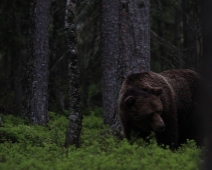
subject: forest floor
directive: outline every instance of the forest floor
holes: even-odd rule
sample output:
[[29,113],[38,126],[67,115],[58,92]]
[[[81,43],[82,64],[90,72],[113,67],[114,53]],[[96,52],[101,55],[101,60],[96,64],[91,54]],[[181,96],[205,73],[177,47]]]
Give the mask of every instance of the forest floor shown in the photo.
[[120,140],[107,133],[109,128],[103,124],[102,117],[98,116],[95,112],[90,112],[90,115],[84,116],[83,121],[83,127],[80,142],[81,145],[79,149],[71,145],[67,150],[63,146],[65,139],[65,134],[68,122],[67,116],[56,115],[55,113],[51,112],[49,113],[50,121],[47,127],[28,125],[27,121],[10,115],[5,116],[1,115],[2,121],[3,119],[0,129],[0,169],[3,170],[80,170],[137,170],[141,169],[144,170],[198,170],[204,162],[201,149],[197,147],[194,141],[189,141],[174,152],[168,149],[164,149],[157,146],[156,142],[153,139],[150,144],[146,144],[143,140],[139,140],[130,145],[125,139]]

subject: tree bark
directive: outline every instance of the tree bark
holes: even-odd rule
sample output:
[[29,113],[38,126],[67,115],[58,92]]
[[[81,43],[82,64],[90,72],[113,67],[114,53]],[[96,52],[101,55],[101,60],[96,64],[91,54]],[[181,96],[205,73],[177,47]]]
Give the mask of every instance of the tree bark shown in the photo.
[[[117,85],[116,89],[118,89],[115,96],[117,101],[120,88],[123,81],[129,73],[138,73],[148,71],[150,70],[150,27],[149,20],[150,4],[149,0],[139,1],[141,0],[128,0],[130,1],[121,0],[120,19],[120,55],[118,61],[118,70]],[[120,132],[121,126],[118,113],[117,106],[116,104],[115,116],[112,127],[113,130],[117,136],[121,136]],[[117,102],[113,103],[117,104]]]
[[13,50],[11,50],[11,64],[12,68],[11,72],[12,76],[11,75],[13,82],[12,82],[14,93],[14,105],[13,114],[17,116],[21,116],[22,112],[22,81],[21,83],[22,75],[22,58],[23,52],[22,54],[23,44],[23,39],[22,41],[23,36],[21,34],[21,21],[20,14],[17,10],[17,8],[14,1],[14,4],[12,4],[13,8],[13,31],[14,35],[12,36],[16,36],[19,37],[12,41],[12,46]]
[[212,11],[211,9],[212,5],[212,1],[210,0],[203,0],[205,1],[201,1],[202,13],[202,18],[203,38],[203,59],[204,63],[203,66],[204,86],[204,94],[201,101],[202,101],[202,109],[200,113],[198,114],[202,114],[204,117],[204,122],[201,122],[203,126],[199,126],[204,130],[200,133],[206,133],[207,137],[207,138],[206,161],[204,169],[209,170],[211,169],[212,165],[212,160],[211,162],[212,154],[212,128],[211,124],[212,120],[212,107],[211,103],[212,99],[212,79],[211,75],[212,71],[212,56],[211,58],[212,50],[212,19],[211,21]]
[[57,113],[63,113],[65,109],[69,108],[65,107],[65,102],[67,103],[67,99],[66,102],[64,96],[68,93],[68,89],[63,86],[68,84],[68,58],[66,54],[67,47],[66,46],[66,41],[63,40],[66,38],[65,31],[65,18],[66,4],[66,0],[54,0],[51,5],[52,19],[51,19],[53,27],[52,29],[50,47],[50,60],[49,87],[49,110],[53,111]]
[[69,48],[69,54],[68,52],[69,58],[69,87],[70,113],[69,122],[66,134],[66,140],[64,146],[67,147],[70,145],[74,145],[79,146],[79,139],[81,131],[82,123],[82,114],[80,109],[80,104],[79,79],[79,61],[77,53],[76,44],[77,35],[76,37],[75,15],[75,6],[76,4],[74,0],[67,0],[66,13],[66,26],[67,32],[66,32],[68,48]]
[[[181,25],[180,23],[182,22],[182,18],[181,16],[183,15],[180,15],[179,9],[176,8],[175,11],[175,24],[174,22],[175,26],[175,41],[174,45],[179,49],[182,49],[181,40],[182,42],[180,35],[181,37]],[[182,56],[180,51],[178,51],[177,55],[176,53],[177,57],[178,62],[179,61],[177,65],[177,68],[182,69],[183,67],[183,56]]]
[[115,116],[116,108],[117,97],[118,87],[117,77],[118,71],[119,46],[119,0],[102,0],[101,9],[101,14],[102,18],[101,25],[101,35],[102,43],[101,41],[102,53],[102,87],[103,109],[103,113],[104,123],[107,124],[112,124]]
[[185,62],[184,68],[189,68],[194,70],[197,69],[197,52],[196,43],[197,41],[195,29],[194,17],[192,17],[192,10],[190,6],[190,0],[184,0],[182,1],[183,15],[183,35],[184,39],[183,46],[186,56],[186,58],[184,58],[184,64]]
[[[12,59],[12,63],[14,67],[12,68],[14,69],[13,72],[13,81],[14,97],[14,107],[13,114],[16,116],[21,116],[22,112],[22,85],[21,78],[22,80],[21,73],[21,68],[22,62],[21,63],[22,56],[21,58],[20,48],[18,52],[18,49],[14,49],[15,53],[16,51],[16,55],[14,55]],[[15,46],[14,48],[16,48]]]
[[102,68],[103,72],[102,79],[103,110],[104,119],[104,123],[112,125],[112,129],[119,134],[121,127],[117,107],[117,101],[120,88],[123,81],[126,76],[131,73],[137,73],[150,70],[150,33],[149,16],[150,4],[149,0],[139,1],[141,0],[113,0],[105,1],[107,0],[102,0],[102,5],[101,9],[102,17],[101,33],[102,37]]
[[133,73],[137,73],[147,71],[151,70],[150,69],[150,33],[149,16],[150,4],[149,0],[142,0],[144,1],[136,0],[132,0],[124,1],[126,0],[121,0],[120,23],[121,26],[120,31],[120,38],[121,42],[120,49],[120,57],[122,61],[122,66],[120,66],[124,69],[123,74],[123,78],[125,78],[128,74]]
[[50,14],[50,10],[51,0],[31,0],[30,13],[30,21],[29,42],[29,55],[28,72],[27,70],[28,78],[28,84],[26,98],[26,109],[24,114],[29,117],[30,122],[33,124],[45,125],[48,121],[48,79],[49,71],[48,73],[49,59],[49,30]]

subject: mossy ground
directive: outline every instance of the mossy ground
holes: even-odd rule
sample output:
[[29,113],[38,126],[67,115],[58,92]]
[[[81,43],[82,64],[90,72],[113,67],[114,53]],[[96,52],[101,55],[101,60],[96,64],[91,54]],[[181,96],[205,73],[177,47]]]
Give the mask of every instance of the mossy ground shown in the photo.
[[200,165],[204,162],[201,156],[201,150],[197,147],[193,141],[188,141],[188,143],[182,146],[176,151],[172,151],[158,147],[153,139],[150,144],[146,144],[143,140],[139,140],[130,145],[126,140],[119,140],[107,133],[108,127],[103,125],[102,118],[92,113],[88,116],[84,116],[83,123],[83,128],[80,141],[81,145],[79,149],[71,145],[68,149],[62,148],[65,140],[65,134],[68,121],[65,116],[58,116],[54,113],[50,113],[50,121],[47,127],[26,125],[28,124],[25,120],[8,115],[6,116],[2,116],[3,122],[2,126],[0,128],[0,169],[3,170],[126,170],[176,170],[198,170]]

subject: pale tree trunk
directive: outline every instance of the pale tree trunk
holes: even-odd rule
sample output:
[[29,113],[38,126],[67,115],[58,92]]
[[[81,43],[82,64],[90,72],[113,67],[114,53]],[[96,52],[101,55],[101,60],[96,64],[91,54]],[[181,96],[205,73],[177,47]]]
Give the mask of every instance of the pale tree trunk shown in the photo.
[[120,135],[121,127],[117,109],[117,101],[120,88],[123,81],[126,76],[131,73],[137,73],[145,71],[149,71],[150,67],[150,33],[149,16],[150,4],[149,0],[140,1],[138,0],[131,0],[127,1],[123,0],[102,0],[101,12],[102,20],[101,30],[102,46],[102,85],[104,121],[105,124],[110,124],[112,128],[116,135]]
[[[148,71],[150,70],[150,27],[149,20],[150,4],[149,0],[139,1],[141,0],[128,0],[130,1],[121,0],[120,19],[120,39],[121,43],[120,48],[120,53],[118,66],[118,89],[120,88],[123,81],[129,73],[138,73]],[[121,126],[117,109],[116,111],[116,116],[112,126],[113,129],[119,137]],[[119,90],[118,91],[116,97],[118,96]]]
[[101,9],[101,14],[102,18],[101,25],[101,35],[102,43],[101,41],[102,53],[102,89],[103,107],[103,111],[104,123],[107,124],[112,124],[115,116],[116,108],[117,97],[118,85],[117,79],[118,69],[119,47],[119,0],[102,0]]
[[29,117],[30,122],[33,124],[46,125],[48,118],[48,79],[49,71],[48,73],[49,59],[49,30],[50,14],[50,10],[51,0],[31,0],[30,5],[31,3],[30,10],[30,17],[31,15],[30,21],[29,42],[29,55],[28,72],[27,70],[28,78],[28,84],[26,97],[26,101],[25,116]]
[[67,41],[69,51],[67,55],[69,55],[69,91],[70,113],[69,122],[66,134],[66,140],[64,146],[67,147],[70,145],[74,145],[79,146],[79,139],[81,131],[82,123],[82,114],[80,109],[80,105],[79,78],[79,61],[76,48],[76,41],[77,37],[76,36],[75,15],[75,8],[76,4],[74,0],[67,0],[65,25],[67,32],[66,31]]
[[206,133],[208,139],[207,143],[206,156],[206,161],[204,169],[209,170],[211,169],[212,165],[212,160],[211,162],[212,154],[212,125],[211,127],[212,121],[212,107],[211,103],[212,99],[212,75],[211,77],[212,69],[212,56],[211,58],[212,50],[212,19],[211,21],[212,11],[211,9],[212,5],[212,1],[210,0],[203,0],[205,1],[201,1],[202,5],[202,18],[203,38],[203,56],[204,62],[203,66],[204,86],[205,92],[203,97],[202,98],[202,109],[200,113],[200,114],[205,116],[204,122],[201,124],[205,126],[202,133]]
[[150,35],[149,14],[150,4],[149,0],[139,1],[141,0],[129,0],[128,2],[124,0],[121,0],[120,22],[121,27],[120,30],[120,38],[121,42],[120,51],[120,57],[122,61],[123,74],[124,78],[129,74],[132,73],[137,73],[147,71],[151,70],[150,69]]

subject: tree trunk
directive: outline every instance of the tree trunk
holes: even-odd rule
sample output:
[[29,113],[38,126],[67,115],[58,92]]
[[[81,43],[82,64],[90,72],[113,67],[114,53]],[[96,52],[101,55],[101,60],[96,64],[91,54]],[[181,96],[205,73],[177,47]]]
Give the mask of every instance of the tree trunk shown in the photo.
[[[22,62],[21,63],[22,56],[21,58],[20,48],[18,52],[18,49],[14,49],[14,52],[16,52],[16,55],[12,56],[12,62],[14,63],[12,63],[14,67],[12,68],[14,69],[13,72],[13,81],[14,97],[14,109],[13,114],[16,116],[20,116],[22,112],[22,88],[21,77],[22,79],[21,74],[21,68]],[[14,48],[16,48],[15,46]]]
[[13,114],[17,116],[20,116],[22,113],[22,85],[21,78],[22,80],[21,74],[22,62],[22,58],[23,52],[22,54],[23,44],[23,39],[22,41],[23,36],[21,34],[21,23],[20,14],[17,10],[14,2],[13,7],[13,11],[14,9],[13,16],[13,30],[14,34],[19,38],[17,38],[11,42],[13,42],[12,45],[13,50],[11,50],[11,59],[12,77],[11,75],[13,82],[12,82],[14,93],[14,107]]
[[68,92],[68,88],[65,88],[68,83],[68,58],[66,54],[67,47],[66,46],[66,41],[63,40],[66,38],[65,31],[65,18],[66,4],[66,0],[54,0],[51,5],[52,19],[51,19],[53,27],[51,32],[50,53],[50,63],[49,84],[49,110],[53,111],[57,113],[63,113],[65,109],[69,109],[65,107],[65,97],[64,97]]
[[[118,66],[118,87],[116,93],[116,101],[117,101],[120,88],[123,81],[129,73],[138,73],[150,70],[150,27],[149,20],[150,4],[149,0],[145,0],[141,2],[140,0],[129,0],[129,2],[121,0],[120,21],[121,28],[120,29],[120,38],[121,42],[120,47],[120,53]],[[120,135],[119,133],[121,128],[120,119],[119,121],[118,111],[116,110],[115,114],[116,116],[113,123],[112,127],[115,132],[115,135]],[[115,101],[114,104],[118,104]],[[117,110],[117,105],[116,108]]]
[[212,11],[211,9],[212,5],[212,1],[210,0],[203,0],[205,1],[201,1],[202,9],[202,13],[203,43],[203,60],[204,62],[203,66],[204,86],[205,92],[202,98],[202,109],[200,113],[198,114],[202,114],[204,117],[204,122],[201,124],[204,125],[204,129],[203,128],[203,126],[199,126],[204,130],[200,133],[206,133],[207,135],[207,142],[206,157],[206,161],[204,169],[206,170],[210,170],[212,166],[212,160],[211,162],[212,154],[212,128],[211,124],[212,120],[212,107],[211,103],[212,99],[212,79],[211,75],[212,71],[212,56],[211,58],[212,50],[212,19],[211,21]]
[[184,58],[184,64],[185,62],[184,68],[189,68],[195,70],[197,67],[197,61],[196,63],[197,58],[197,54],[196,41],[197,43],[195,28],[194,17],[192,17],[192,10],[190,6],[190,0],[184,0],[182,1],[183,15],[183,27],[184,45],[183,43],[185,54],[186,54],[186,58]]
[[80,104],[79,79],[79,61],[76,49],[76,41],[77,35],[76,37],[75,16],[75,8],[76,4],[74,0],[67,0],[66,13],[66,21],[67,37],[67,42],[69,50],[68,54],[69,58],[69,88],[70,108],[70,112],[69,123],[66,134],[66,140],[64,146],[67,147],[70,145],[74,145],[79,146],[79,139],[81,131],[82,123],[82,116],[80,108]]
[[112,125],[112,129],[117,133],[115,134],[119,136],[121,127],[117,107],[117,101],[120,88],[123,81],[126,76],[131,73],[137,73],[150,70],[150,38],[149,11],[150,5],[149,0],[140,1],[138,0],[131,0],[127,1],[123,0],[118,1],[116,0],[102,0],[102,5],[101,9],[102,17],[101,33],[102,37],[102,68],[103,72],[102,79],[103,110],[104,119],[104,123]]
[[[176,7],[175,12],[175,30],[176,28],[175,33],[175,41],[174,45],[179,49],[182,49],[181,36],[181,24],[182,20],[181,15],[178,9]],[[178,69],[182,69],[183,67],[183,56],[181,54],[180,50],[178,50],[178,54],[176,54],[177,58],[178,61],[177,66]]]
[[[167,56],[167,54],[165,50],[163,45],[161,44],[159,44],[159,52],[158,50],[160,57],[160,61],[159,59],[160,63],[160,71],[165,70],[166,65],[165,64],[163,60],[164,59],[162,58]],[[160,19],[157,23],[158,25],[158,34],[160,37],[164,37],[165,36],[164,31],[165,33],[165,27],[164,16],[162,13]],[[163,8],[163,7],[161,4],[161,12]]]
[[101,35],[102,43],[101,41],[102,53],[102,91],[103,107],[103,111],[104,123],[107,124],[112,124],[114,119],[116,110],[117,95],[118,89],[119,91],[117,79],[118,69],[119,47],[119,0],[102,0],[101,9],[101,14],[102,18],[101,25]]
[[30,17],[30,21],[29,42],[29,55],[28,72],[27,70],[28,78],[28,84],[26,98],[26,105],[25,116],[28,116],[32,124],[46,125],[48,121],[48,78],[49,72],[48,74],[49,58],[49,28],[50,14],[50,10],[51,0],[31,0],[30,13],[31,19]]
[[133,73],[137,73],[150,70],[150,33],[149,16],[150,4],[149,0],[139,1],[141,0],[129,0],[129,2],[123,0],[121,1],[120,22],[121,27],[120,30],[120,38],[121,42],[120,51],[120,57],[122,61],[123,74],[123,78],[125,78],[128,74]]

